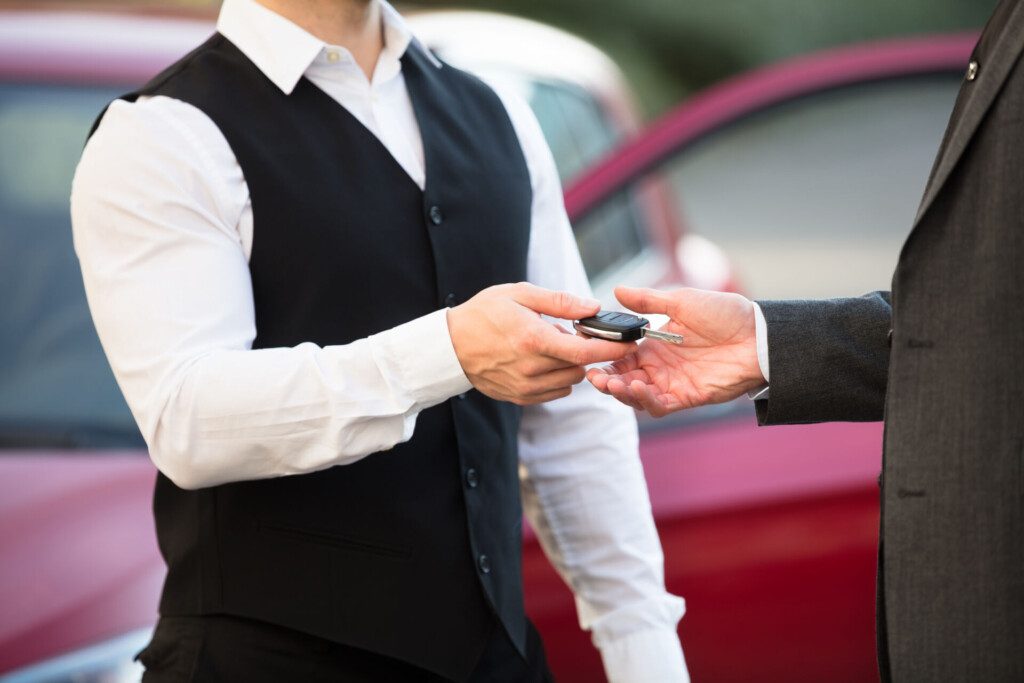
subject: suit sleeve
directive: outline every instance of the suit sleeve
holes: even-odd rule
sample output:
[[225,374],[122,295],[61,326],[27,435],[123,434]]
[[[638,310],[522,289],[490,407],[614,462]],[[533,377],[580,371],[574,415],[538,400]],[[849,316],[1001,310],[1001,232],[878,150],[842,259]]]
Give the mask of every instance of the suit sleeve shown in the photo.
[[858,298],[837,299],[817,301],[758,301],[767,322],[768,353],[771,376],[769,397],[755,402],[759,425],[797,424],[836,421],[875,421],[883,419],[889,360],[892,312],[890,292],[875,292]]

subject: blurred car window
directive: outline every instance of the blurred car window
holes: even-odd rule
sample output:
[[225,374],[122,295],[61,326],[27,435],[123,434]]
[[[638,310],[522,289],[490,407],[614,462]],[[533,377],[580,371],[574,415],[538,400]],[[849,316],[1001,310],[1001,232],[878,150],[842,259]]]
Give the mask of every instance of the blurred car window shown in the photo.
[[[569,84],[531,81],[528,99],[551,149],[563,183],[579,174],[616,146],[623,136],[606,117],[598,102],[583,89]],[[629,192],[612,199],[573,226],[578,247],[587,273],[592,282],[624,265],[639,255],[644,247],[643,211],[635,192]]]
[[730,259],[748,296],[760,298],[787,298],[847,296],[888,288],[901,245],[910,228],[962,78],[955,75],[929,75],[849,86],[790,101],[739,120],[685,147],[661,169],[672,181],[680,212],[691,230],[716,242]]
[[580,173],[619,143],[622,135],[607,118],[598,102],[582,88],[570,84],[533,81],[530,88],[529,103],[553,152],[561,179],[565,182]]
[[143,443],[103,354],[88,311],[72,241],[68,205],[72,177],[88,131],[97,113],[120,92],[105,88],[0,84],[0,289],[4,294],[4,304],[0,311],[0,445],[7,447],[138,447]]
[[640,204],[641,196],[639,192],[619,193],[580,220],[574,222],[573,227],[577,243],[586,272],[592,283],[607,280],[612,273],[620,269],[642,253],[645,243],[641,220],[642,210]]

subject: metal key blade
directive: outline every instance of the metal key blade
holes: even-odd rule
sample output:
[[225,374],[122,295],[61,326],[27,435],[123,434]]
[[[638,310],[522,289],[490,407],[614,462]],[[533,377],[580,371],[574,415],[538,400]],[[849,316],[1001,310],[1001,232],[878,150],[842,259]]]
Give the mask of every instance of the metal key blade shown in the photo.
[[654,330],[648,327],[643,330],[644,337],[655,339],[666,342],[680,345],[684,343],[684,337],[681,335],[659,330]]

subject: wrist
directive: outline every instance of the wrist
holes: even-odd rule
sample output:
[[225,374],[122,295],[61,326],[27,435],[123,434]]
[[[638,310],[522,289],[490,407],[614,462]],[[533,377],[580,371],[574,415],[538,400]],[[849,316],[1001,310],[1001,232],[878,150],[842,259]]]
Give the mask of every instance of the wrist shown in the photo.
[[454,353],[464,372],[468,373],[467,363],[466,336],[469,328],[466,319],[465,303],[461,305],[445,309],[448,332],[451,343]]

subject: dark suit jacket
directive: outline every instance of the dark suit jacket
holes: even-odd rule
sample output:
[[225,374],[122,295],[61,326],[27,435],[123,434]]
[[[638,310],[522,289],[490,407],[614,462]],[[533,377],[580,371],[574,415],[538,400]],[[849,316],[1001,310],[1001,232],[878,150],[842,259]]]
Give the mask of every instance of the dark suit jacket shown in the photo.
[[1024,59],[1024,0],[1003,0],[975,51],[977,78],[964,82],[914,226],[902,250],[891,290],[853,299],[818,302],[760,302],[767,321],[771,381],[770,398],[757,404],[759,421],[764,424],[885,420],[879,586],[879,656],[883,678],[898,681],[1024,681]]

